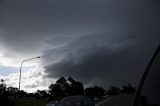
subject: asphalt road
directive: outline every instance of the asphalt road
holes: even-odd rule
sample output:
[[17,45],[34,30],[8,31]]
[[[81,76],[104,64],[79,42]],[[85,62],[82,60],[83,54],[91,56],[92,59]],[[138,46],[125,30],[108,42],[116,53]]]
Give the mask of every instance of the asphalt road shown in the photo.
[[131,106],[131,104],[133,100],[133,95],[125,94],[122,95],[114,96],[107,98],[104,100],[97,103],[96,104],[95,106]]

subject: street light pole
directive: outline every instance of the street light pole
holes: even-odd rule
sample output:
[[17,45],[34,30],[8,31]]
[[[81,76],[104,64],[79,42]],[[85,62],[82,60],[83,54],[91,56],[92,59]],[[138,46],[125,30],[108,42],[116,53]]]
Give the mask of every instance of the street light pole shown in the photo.
[[41,57],[37,57],[29,59],[28,59],[21,62],[20,70],[19,81],[19,90],[20,92],[20,88],[21,78],[21,72],[23,63],[34,59],[40,58]]

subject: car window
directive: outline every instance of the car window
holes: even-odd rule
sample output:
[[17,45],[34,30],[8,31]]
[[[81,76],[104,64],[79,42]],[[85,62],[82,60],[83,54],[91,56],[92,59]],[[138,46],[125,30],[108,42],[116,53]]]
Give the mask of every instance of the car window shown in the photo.
[[157,56],[153,62],[153,64],[152,64],[148,74],[145,80],[140,96],[138,106],[160,106],[160,51]]

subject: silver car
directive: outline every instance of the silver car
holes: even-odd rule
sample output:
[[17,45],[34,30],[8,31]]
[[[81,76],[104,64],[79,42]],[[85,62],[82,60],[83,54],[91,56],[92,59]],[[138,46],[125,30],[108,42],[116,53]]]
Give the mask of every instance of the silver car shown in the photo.
[[93,102],[88,98],[84,96],[68,96],[70,97],[66,97],[59,101],[55,106],[95,106]]
[[55,106],[58,101],[52,101],[50,102],[45,106]]

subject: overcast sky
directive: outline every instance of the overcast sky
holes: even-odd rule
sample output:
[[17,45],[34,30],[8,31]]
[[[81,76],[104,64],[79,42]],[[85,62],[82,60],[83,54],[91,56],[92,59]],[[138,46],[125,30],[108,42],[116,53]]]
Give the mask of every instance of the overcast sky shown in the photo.
[[131,83],[135,85],[137,84],[142,73],[153,52],[160,42],[159,24],[160,14],[160,4],[159,0],[0,0],[0,78],[5,80],[8,85],[18,87],[19,69],[21,61],[37,56],[41,56],[41,59],[34,60],[26,63],[23,65],[22,76],[22,89],[31,92],[35,91],[38,89],[47,89],[49,85],[62,76],[67,77],[71,76],[77,80],[81,81],[86,85],[99,85],[106,88],[112,85],[120,86],[121,85]]

